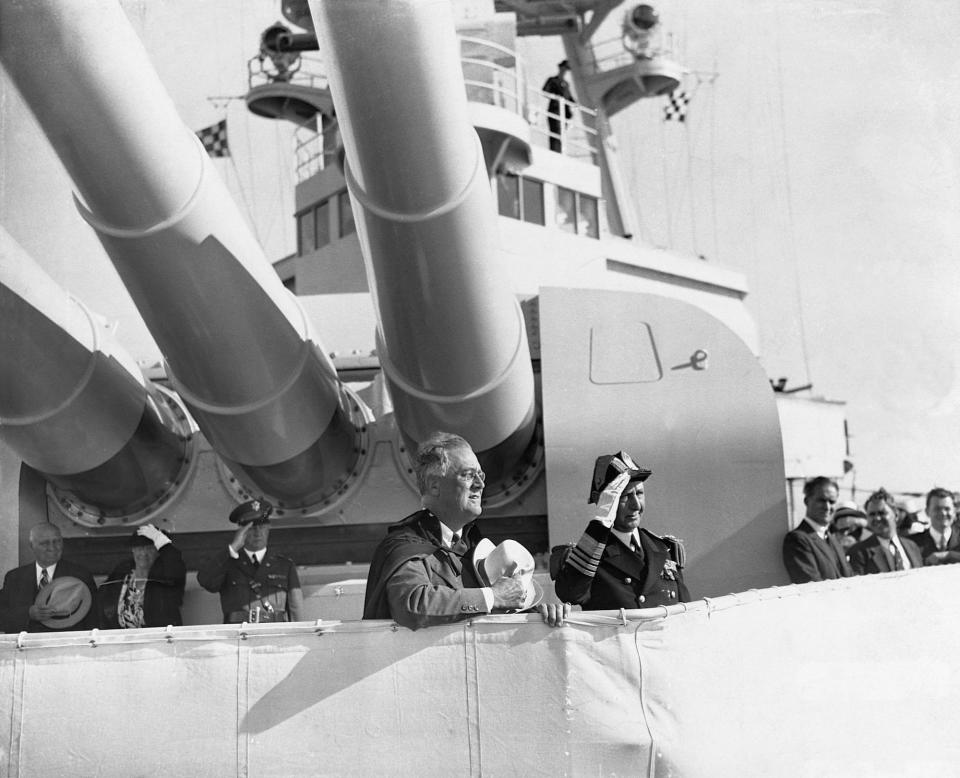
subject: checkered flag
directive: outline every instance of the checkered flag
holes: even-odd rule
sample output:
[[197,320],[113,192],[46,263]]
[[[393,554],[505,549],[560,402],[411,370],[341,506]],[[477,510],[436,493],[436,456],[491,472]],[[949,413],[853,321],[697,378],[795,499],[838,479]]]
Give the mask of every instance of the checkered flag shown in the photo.
[[670,93],[668,100],[668,104],[664,107],[664,121],[670,121],[675,120],[679,122],[684,122],[686,115],[686,109],[692,97],[684,91]]
[[197,137],[201,140],[205,149],[210,157],[221,157],[230,156],[227,134],[226,118],[217,123],[202,129],[196,132]]

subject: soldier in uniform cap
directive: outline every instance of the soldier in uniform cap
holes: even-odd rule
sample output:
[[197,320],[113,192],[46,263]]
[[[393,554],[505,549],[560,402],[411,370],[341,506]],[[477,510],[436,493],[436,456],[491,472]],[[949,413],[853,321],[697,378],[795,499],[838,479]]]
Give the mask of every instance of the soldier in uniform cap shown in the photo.
[[601,456],[596,460],[589,504],[597,504],[596,512],[576,546],[559,546],[553,549],[550,572],[555,581],[556,594],[562,601],[582,605],[585,610],[630,609],[669,605],[689,601],[690,596],[683,580],[684,550],[680,541],[670,536],[658,536],[639,526],[645,507],[644,483],[651,474],[650,470],[639,467],[627,452]]
[[231,512],[229,520],[239,526],[233,538],[226,548],[206,561],[198,571],[197,580],[206,590],[220,594],[225,623],[298,621],[301,617],[303,598],[296,564],[290,558],[267,550],[270,527],[269,519],[274,507],[263,498],[242,503]]

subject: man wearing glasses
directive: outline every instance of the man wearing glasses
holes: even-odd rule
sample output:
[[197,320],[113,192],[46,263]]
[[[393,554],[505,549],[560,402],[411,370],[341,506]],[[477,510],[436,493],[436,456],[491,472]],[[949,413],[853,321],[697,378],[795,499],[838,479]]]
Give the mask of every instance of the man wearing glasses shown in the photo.
[[456,434],[437,432],[419,445],[414,465],[421,498],[421,509],[390,527],[374,554],[366,587],[364,619],[391,619],[411,629],[454,622],[496,610],[518,609],[525,606],[528,594],[521,579],[507,573],[485,585],[476,578],[471,560],[483,537],[474,520],[480,515],[484,476],[477,458],[467,441]]

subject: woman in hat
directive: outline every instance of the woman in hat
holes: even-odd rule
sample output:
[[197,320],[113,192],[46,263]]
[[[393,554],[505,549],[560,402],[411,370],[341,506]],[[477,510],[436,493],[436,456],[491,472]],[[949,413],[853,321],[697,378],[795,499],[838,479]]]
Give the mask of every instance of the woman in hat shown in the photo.
[[181,554],[166,535],[150,523],[137,529],[130,539],[131,557],[118,565],[99,589],[99,597],[103,612],[103,628],[129,628],[152,627],[183,624],[180,609],[184,594],[186,570]]

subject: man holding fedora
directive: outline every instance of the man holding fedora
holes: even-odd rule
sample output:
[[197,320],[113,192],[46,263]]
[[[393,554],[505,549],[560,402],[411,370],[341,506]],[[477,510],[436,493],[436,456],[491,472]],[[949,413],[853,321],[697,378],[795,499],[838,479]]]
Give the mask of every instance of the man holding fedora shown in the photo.
[[589,504],[597,503],[597,510],[576,546],[558,546],[553,549],[551,567],[557,596],[563,601],[582,605],[585,610],[631,609],[670,605],[689,601],[690,596],[683,579],[684,549],[680,541],[670,536],[659,536],[640,526],[645,506],[645,482],[652,472],[638,466],[627,452],[621,451],[616,454],[604,455],[596,460]]
[[300,620],[303,606],[302,590],[296,565],[290,558],[267,550],[270,527],[269,519],[274,507],[263,498],[242,503],[231,512],[229,521],[239,526],[226,548],[206,561],[197,572],[198,584],[210,592],[219,593],[225,623],[250,623],[296,621]]
[[50,522],[33,525],[29,534],[29,542],[34,561],[6,573],[0,595],[0,624],[5,632],[45,632],[67,630],[89,630],[97,627],[96,585],[90,572],[85,568],[62,558],[63,542],[59,528]]
[[421,509],[388,528],[387,534],[375,550],[366,585],[364,619],[391,619],[411,629],[452,622],[496,611],[521,610],[536,604],[539,594],[533,581],[533,557],[521,544],[510,540],[496,546],[483,537],[475,521],[480,515],[485,476],[469,443],[459,435],[437,431],[418,447],[414,465],[421,498]]

